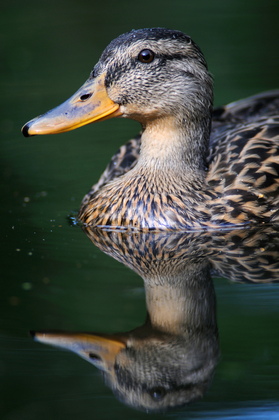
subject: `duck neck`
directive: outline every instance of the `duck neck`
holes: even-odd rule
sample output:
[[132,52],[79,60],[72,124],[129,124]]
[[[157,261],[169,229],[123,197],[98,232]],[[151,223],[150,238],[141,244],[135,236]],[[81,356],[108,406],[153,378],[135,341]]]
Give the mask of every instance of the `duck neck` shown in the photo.
[[208,261],[204,261],[190,264],[178,273],[175,269],[173,274],[172,272],[165,276],[160,275],[157,279],[152,276],[152,280],[145,278],[146,301],[148,316],[148,320],[153,328],[169,334],[183,335],[189,332],[210,330],[215,332],[217,329],[215,306],[215,295],[213,283],[210,274],[210,266]]
[[208,150],[208,140],[210,132],[210,117],[194,121],[189,121],[188,119],[166,116],[149,121],[143,128],[141,152],[139,160],[139,166],[143,166],[145,170],[149,168],[167,171],[176,172],[180,178],[183,173],[185,177],[195,173],[195,178],[199,177],[204,178],[206,167],[206,158]]

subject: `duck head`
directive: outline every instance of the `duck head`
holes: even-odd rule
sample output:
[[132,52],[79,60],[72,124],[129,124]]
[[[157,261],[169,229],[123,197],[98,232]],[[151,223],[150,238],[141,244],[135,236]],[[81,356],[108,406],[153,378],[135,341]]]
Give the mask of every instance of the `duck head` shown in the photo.
[[107,386],[111,388],[116,397],[125,404],[137,409],[147,411],[163,411],[187,404],[203,397],[211,382],[218,359],[218,345],[215,333],[190,333],[188,337],[176,336],[154,329],[148,319],[146,324],[128,333],[122,333],[111,335],[106,335],[83,333],[51,332],[32,332],[32,336],[36,341],[64,349],[73,352],[100,370]]
[[155,138],[163,134],[164,138],[176,133],[178,137],[194,137],[198,148],[201,137],[201,154],[205,153],[206,140],[209,136],[212,102],[212,79],[208,72],[205,60],[198,46],[192,41],[190,37],[181,32],[162,28],[136,30],[123,34],[111,42],[104,51],[85,84],[68,100],[56,108],[28,122],[22,129],[24,136],[30,136],[40,134],[53,134],[65,132],[93,122],[115,117],[131,118],[140,122],[145,130]]

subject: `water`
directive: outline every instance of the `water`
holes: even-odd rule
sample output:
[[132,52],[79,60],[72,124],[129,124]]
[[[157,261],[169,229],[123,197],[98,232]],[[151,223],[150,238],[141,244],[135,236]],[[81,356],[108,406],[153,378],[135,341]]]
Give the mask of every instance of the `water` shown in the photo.
[[[96,368],[72,353],[50,347],[33,341],[29,335],[30,330],[92,331],[109,334],[131,330],[143,324],[146,314],[143,281],[137,274],[101,251],[91,243],[81,229],[68,225],[67,216],[78,208],[82,197],[98,177],[111,156],[121,143],[138,132],[138,124],[126,120],[109,121],[58,136],[24,139],[19,130],[26,121],[63,101],[84,82],[102,50],[112,38],[134,27],[165,26],[180,29],[192,35],[205,53],[216,82],[216,105],[278,86],[278,7],[278,3],[254,1],[253,5],[239,1],[221,3],[216,1],[176,2],[141,2],[140,6],[123,1],[117,3],[95,4],[85,1],[79,3],[62,1],[42,3],[13,1],[1,8],[2,41],[1,78],[2,99],[1,103],[2,225],[1,362],[1,418],[6,419],[120,419],[162,418],[161,414],[150,415],[126,406],[115,398]],[[214,418],[278,418],[279,363],[278,312],[279,285],[241,285],[219,277],[214,280],[217,303],[217,322],[220,339],[220,356],[211,386],[202,400],[163,416],[177,419]]]

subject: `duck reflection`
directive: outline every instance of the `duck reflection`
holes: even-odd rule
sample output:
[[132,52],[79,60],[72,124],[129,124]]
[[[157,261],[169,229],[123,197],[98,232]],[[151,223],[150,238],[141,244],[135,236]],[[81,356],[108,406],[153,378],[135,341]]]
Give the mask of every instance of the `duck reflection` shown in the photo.
[[149,233],[145,234],[108,231],[87,228],[86,232],[94,244],[102,250],[136,271],[144,279],[147,313],[145,324],[131,331],[112,335],[56,332],[33,332],[34,338],[41,342],[65,348],[76,353],[103,371],[106,383],[110,386],[117,397],[127,404],[140,409],[157,411],[186,404],[203,396],[212,379],[219,355],[218,335],[214,287],[210,274],[212,269],[233,280],[255,282],[263,282],[278,281],[279,271],[278,246],[279,242],[278,233],[269,228],[260,231],[242,230],[212,236],[212,233],[188,234]]

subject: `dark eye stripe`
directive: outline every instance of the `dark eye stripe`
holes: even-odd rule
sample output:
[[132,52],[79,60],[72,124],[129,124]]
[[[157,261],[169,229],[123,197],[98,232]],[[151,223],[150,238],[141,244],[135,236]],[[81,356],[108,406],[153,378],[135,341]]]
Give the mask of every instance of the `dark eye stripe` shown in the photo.
[[170,55],[164,54],[160,55],[157,56],[160,58],[166,60],[181,60],[185,58],[187,58],[187,57],[186,53],[185,55],[181,54],[172,54]]

